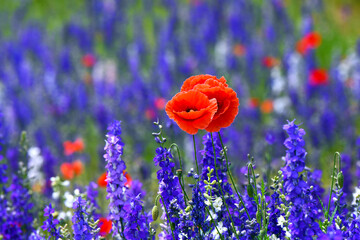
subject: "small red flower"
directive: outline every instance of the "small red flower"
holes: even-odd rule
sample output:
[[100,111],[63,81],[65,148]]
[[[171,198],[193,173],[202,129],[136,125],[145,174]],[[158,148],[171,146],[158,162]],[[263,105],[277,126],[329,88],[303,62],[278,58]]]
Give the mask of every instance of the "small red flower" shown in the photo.
[[127,179],[126,183],[124,185],[128,188],[130,188],[132,184],[132,178],[129,173],[128,173],[124,171],[125,173],[124,172],[125,176],[126,180]]
[[110,233],[110,232],[112,228],[112,221],[105,218],[100,218],[99,221],[100,232],[99,232],[101,236],[105,236]]
[[321,36],[319,33],[315,32],[311,32],[303,37],[297,44],[296,48],[299,53],[303,55],[306,54],[309,49],[314,49],[321,45]]
[[64,179],[69,180],[73,179],[75,174],[74,171],[73,167],[71,163],[66,163],[68,162],[61,164],[60,169],[61,172],[64,178]]
[[246,52],[246,48],[241,44],[236,44],[235,46],[234,44],[233,50],[233,54],[238,57],[239,57],[243,56]]
[[83,163],[79,160],[77,160],[73,162],[72,165],[73,170],[75,175],[76,176],[80,175],[83,171],[84,165],[83,167]]
[[82,139],[77,139],[77,140],[73,142],[69,141],[65,141],[63,144],[64,150],[64,154],[67,156],[71,155],[76,152],[80,152],[84,150],[84,144]]
[[88,68],[93,67],[95,63],[96,60],[94,55],[92,54],[87,54],[83,56],[82,61],[83,66],[87,67]]
[[265,67],[270,68],[271,68],[280,64],[280,62],[277,58],[270,56],[266,56],[268,57],[264,57],[262,62]]
[[105,188],[107,185],[107,180],[106,182],[107,176],[107,172],[104,172],[98,179],[98,185],[101,187]]
[[273,101],[269,99],[268,99],[264,101],[263,102],[260,107],[261,112],[265,114],[268,114],[273,112]]
[[147,119],[151,121],[155,120],[156,118],[156,111],[155,113],[154,109],[150,108],[148,108],[145,110],[145,114],[144,112],[146,119]]
[[253,98],[255,97],[251,98],[248,100],[248,105],[252,108],[254,108],[258,107],[260,102],[258,98]]
[[164,109],[166,104],[166,100],[163,98],[156,98],[154,102],[155,107],[159,110],[163,110]]
[[206,95],[210,99],[216,99],[218,108],[213,118],[205,130],[211,132],[216,132],[223,128],[230,126],[238,113],[239,101],[236,93],[233,89],[229,88],[224,77],[219,79],[214,76],[208,75],[198,75],[189,78],[185,81],[181,89],[182,92],[192,89],[202,93]]
[[328,83],[328,72],[327,74],[326,70],[320,69],[316,69],[312,71],[311,71],[310,75],[309,80],[310,85],[314,86],[327,85]]
[[166,105],[165,109],[167,114],[169,118],[174,120],[182,130],[190,134],[196,134],[199,129],[205,129],[209,124],[212,120],[218,108],[216,99],[210,99],[204,94],[198,91],[190,90],[191,91],[181,92],[177,93]]

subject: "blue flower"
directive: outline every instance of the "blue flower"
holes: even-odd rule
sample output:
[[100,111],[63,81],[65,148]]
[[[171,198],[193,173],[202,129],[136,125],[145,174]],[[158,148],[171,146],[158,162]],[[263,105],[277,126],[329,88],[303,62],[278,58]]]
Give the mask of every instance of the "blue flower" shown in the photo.
[[53,217],[54,209],[53,209],[51,204],[49,204],[44,210],[44,216],[47,217],[47,218],[43,224],[42,227],[43,230],[48,232],[50,234],[48,238],[48,240],[52,239],[53,238],[57,239],[62,237],[60,233],[60,228],[56,228],[58,227],[55,225],[59,224],[59,221]]
[[303,177],[300,173],[305,169],[305,162],[306,152],[304,148],[305,144],[303,137],[305,135],[305,131],[297,126],[294,120],[284,125],[283,129],[286,131],[289,137],[285,140],[284,144],[287,148],[285,159],[285,166],[282,168],[284,183],[283,191],[286,201],[293,203],[290,209],[289,226],[292,235],[292,239],[312,239],[312,236],[322,232],[316,220],[319,216],[319,202],[312,187],[311,189],[303,179]]
[[123,172],[126,168],[125,162],[123,161],[121,157],[123,153],[123,148],[124,144],[121,138],[121,126],[119,121],[115,121],[108,127],[108,131],[105,148],[104,149],[106,152],[104,156],[106,162],[107,176],[108,181],[107,188],[107,198],[110,199],[109,210],[110,211],[109,216],[113,223],[112,228],[114,234],[120,233],[122,235],[124,230],[123,221],[125,214],[123,208],[125,204],[126,200],[124,192],[126,179]]

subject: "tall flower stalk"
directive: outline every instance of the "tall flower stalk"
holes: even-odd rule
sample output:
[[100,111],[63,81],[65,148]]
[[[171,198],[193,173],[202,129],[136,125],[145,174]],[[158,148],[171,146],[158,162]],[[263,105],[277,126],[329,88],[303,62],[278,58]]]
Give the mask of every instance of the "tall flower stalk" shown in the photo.
[[121,138],[121,126],[119,121],[114,121],[108,128],[106,143],[104,150],[107,152],[104,155],[105,161],[107,162],[106,166],[107,172],[107,198],[110,199],[109,210],[109,216],[113,223],[112,226],[113,235],[121,234],[120,236],[124,237],[124,219],[125,215],[124,206],[126,201],[125,194],[125,187],[126,179],[123,172],[125,171],[126,167],[125,163],[122,159],[123,150],[124,144]]

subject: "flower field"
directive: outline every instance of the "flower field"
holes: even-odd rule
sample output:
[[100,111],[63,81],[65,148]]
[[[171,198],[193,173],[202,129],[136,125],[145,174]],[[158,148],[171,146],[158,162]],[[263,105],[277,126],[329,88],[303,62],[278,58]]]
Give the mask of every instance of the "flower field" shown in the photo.
[[358,1],[230,0],[216,1],[194,0],[100,0],[59,1],[41,0],[25,0],[0,3],[0,240],[24,240],[63,239],[86,240],[111,239],[134,240],[150,239],[173,240],[233,240],[320,239],[325,240],[360,239],[360,28],[360,5]]

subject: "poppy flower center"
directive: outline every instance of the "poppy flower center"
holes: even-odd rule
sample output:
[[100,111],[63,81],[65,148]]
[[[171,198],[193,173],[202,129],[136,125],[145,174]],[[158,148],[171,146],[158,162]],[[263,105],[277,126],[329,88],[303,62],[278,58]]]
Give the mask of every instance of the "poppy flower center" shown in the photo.
[[186,112],[194,112],[196,110],[191,109],[187,109]]

